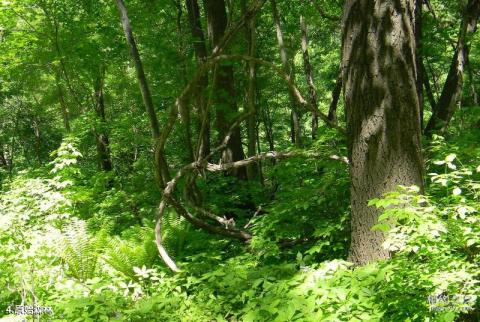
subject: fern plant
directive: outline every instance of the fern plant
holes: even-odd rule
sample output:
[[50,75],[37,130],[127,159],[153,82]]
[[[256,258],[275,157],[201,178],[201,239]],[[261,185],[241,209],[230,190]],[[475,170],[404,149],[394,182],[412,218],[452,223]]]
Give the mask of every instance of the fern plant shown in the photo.
[[90,236],[87,231],[85,221],[76,220],[71,222],[65,232],[63,239],[63,245],[60,246],[60,255],[67,267],[67,272],[73,277],[82,281],[89,279],[94,277],[98,261],[99,255],[104,243],[106,234],[103,230],[98,233],[96,237]]
[[153,233],[152,229],[143,227],[145,228],[137,228],[131,229],[136,233],[137,241],[130,239],[123,239],[117,236],[109,240],[106,245],[104,259],[109,265],[129,278],[134,279],[136,275],[133,269],[135,267],[139,267],[146,266],[150,267],[154,264],[158,257],[158,253],[153,240]]

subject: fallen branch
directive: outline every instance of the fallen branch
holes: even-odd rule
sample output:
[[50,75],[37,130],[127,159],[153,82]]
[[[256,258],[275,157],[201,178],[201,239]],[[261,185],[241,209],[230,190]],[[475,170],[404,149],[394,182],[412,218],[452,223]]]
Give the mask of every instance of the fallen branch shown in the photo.
[[[279,160],[288,158],[301,156],[315,158],[324,158],[319,154],[314,154],[306,152],[301,151],[283,152],[279,152],[272,151],[259,154],[243,160],[222,164],[214,164],[208,163],[205,169],[211,172],[226,171],[231,169],[236,168],[244,167],[250,164],[261,160],[270,159],[274,159]],[[331,160],[339,161],[348,164],[348,160],[346,157],[342,157],[335,155],[327,157]]]

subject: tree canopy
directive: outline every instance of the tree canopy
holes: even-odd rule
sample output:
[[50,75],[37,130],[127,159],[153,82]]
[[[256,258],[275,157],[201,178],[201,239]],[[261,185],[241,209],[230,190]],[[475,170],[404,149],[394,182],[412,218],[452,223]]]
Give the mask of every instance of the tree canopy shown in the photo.
[[477,29],[480,7],[479,0],[239,0],[0,0],[0,321],[382,321],[480,321],[480,219],[480,107],[477,91],[480,84],[480,38]]

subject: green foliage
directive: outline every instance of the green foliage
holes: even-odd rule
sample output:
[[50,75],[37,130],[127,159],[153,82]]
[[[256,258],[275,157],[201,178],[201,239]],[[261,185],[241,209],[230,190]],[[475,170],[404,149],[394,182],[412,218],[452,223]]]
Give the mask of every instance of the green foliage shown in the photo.
[[[369,202],[382,211],[374,228],[385,235],[385,246],[393,257],[358,268],[346,260],[350,239],[350,182],[347,163],[337,161],[347,155],[347,138],[321,122],[316,139],[311,139],[311,113],[299,109],[304,147],[293,149],[290,134],[291,100],[285,83],[269,68],[259,67],[256,72],[256,142],[258,151],[295,151],[301,155],[283,160],[262,160],[262,175],[255,180],[240,180],[224,173],[195,172],[194,179],[203,197],[202,206],[218,216],[231,220],[254,237],[247,243],[212,234],[194,227],[169,207],[163,216],[162,239],[169,253],[183,270],[173,275],[159,258],[153,228],[161,190],[156,186],[154,145],[133,65],[121,31],[115,1],[0,0],[0,235],[0,322],[19,318],[5,315],[9,304],[35,304],[53,307],[52,321],[230,321],[304,321],[479,321],[480,223],[480,111],[477,100],[480,39],[478,32],[471,36],[469,58],[463,79],[463,97],[446,132],[425,141],[425,188],[401,187]],[[184,1],[130,1],[126,3],[161,128],[173,117],[166,113],[200,65],[195,50],[198,40],[193,38]],[[303,69],[299,16],[304,16],[308,31],[308,45],[319,110],[327,114],[339,70],[342,8],[345,1],[321,0],[298,2],[277,0],[288,58],[299,91],[307,101],[310,90]],[[451,62],[461,19],[460,1],[430,0],[431,10],[424,6],[421,52],[434,99],[438,101]],[[206,74],[207,88],[189,97],[178,124],[173,128],[164,148],[172,174],[191,161],[185,140],[197,141],[201,122],[199,95],[210,105],[214,95],[214,70]],[[268,0],[256,18],[256,56],[280,66],[280,56]],[[248,74],[243,63],[224,63],[233,69],[234,102],[240,114],[247,109]],[[110,171],[100,170],[96,140],[100,131],[109,137],[108,151],[114,168]],[[244,55],[248,48],[242,27],[225,52]],[[96,81],[103,77],[105,121],[96,112]],[[230,25],[241,16],[241,1],[226,1]],[[186,199],[184,179],[173,193],[196,216],[201,217]],[[216,134],[217,113],[211,110],[212,150],[221,138]],[[211,47],[203,3],[199,2],[208,55]],[[425,95],[424,124],[434,108]],[[340,99],[337,119],[344,128],[345,113]],[[248,136],[245,124],[240,125],[244,145]],[[216,163],[220,158],[218,152],[208,162]],[[190,129],[184,117],[187,110],[190,114]]]

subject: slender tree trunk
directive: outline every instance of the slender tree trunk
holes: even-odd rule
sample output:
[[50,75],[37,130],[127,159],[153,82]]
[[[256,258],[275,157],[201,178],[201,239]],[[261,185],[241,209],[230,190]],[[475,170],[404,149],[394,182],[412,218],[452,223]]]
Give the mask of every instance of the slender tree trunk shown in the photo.
[[416,85],[418,98],[420,109],[420,124],[422,130],[423,128],[424,101],[423,91],[424,77],[422,66],[422,14],[423,4],[424,0],[415,0],[414,17],[414,29],[416,48],[416,72],[417,70]]
[[59,63],[60,73],[56,76],[60,77],[62,75],[65,80],[66,86],[71,95],[78,107],[78,108],[83,109],[82,101],[72,84],[62,52],[59,37],[60,26],[55,14],[52,14],[44,2],[40,2],[40,6],[51,25],[53,33],[53,46],[56,53]]
[[64,92],[60,82],[60,78],[59,73],[57,73],[55,78],[56,84],[59,99],[60,109],[61,107],[62,116],[64,127],[67,133],[71,132],[69,109],[66,103],[65,98]]
[[425,129],[425,134],[430,135],[435,131],[439,131],[443,132],[447,127],[457,108],[461,101],[463,85],[463,76],[468,58],[468,37],[476,31],[477,20],[480,13],[480,1],[476,0],[470,0],[464,9],[462,21],[460,29],[456,48],[449,71],[448,75],[438,102],[428,123]]
[[264,105],[261,109],[262,113],[262,117],[265,131],[265,135],[269,145],[269,150],[274,152],[275,148],[275,143],[273,129],[273,123],[270,109],[269,109],[268,105]]
[[[186,4],[189,21],[197,63],[200,67],[205,61],[207,56],[207,52],[204,33],[201,24],[200,12],[197,0],[186,0]],[[210,153],[210,114],[207,107],[206,100],[206,90],[208,86],[208,76],[204,75],[197,85],[195,98],[196,102],[196,105],[200,115],[199,128],[201,128],[202,120],[206,118],[205,128],[199,141],[200,143],[199,152],[200,156],[204,157]]]
[[[219,134],[220,143],[228,133],[230,128],[233,123],[238,110],[235,98],[233,67],[223,63],[219,63],[216,67],[214,79],[214,103],[216,115],[215,125]],[[207,13],[208,26],[212,41],[213,47],[219,45],[227,27],[227,14],[224,0],[205,0],[205,9]],[[231,137],[227,144],[227,146],[222,153],[222,162],[225,163],[241,160],[245,158],[241,140],[241,132],[238,126],[233,132]],[[231,173],[240,179],[247,179],[246,168],[233,169]]]
[[[187,153],[188,157],[187,162],[189,163],[195,161],[195,152],[192,143],[191,116],[190,106],[187,104],[181,104],[181,108],[180,112],[184,130],[184,138],[187,149]],[[187,176],[186,179],[187,183],[184,188],[184,192],[185,198],[197,206],[200,206],[202,202],[201,194],[196,184],[196,176],[192,174]],[[183,82],[182,86],[184,87],[188,84],[187,75],[187,71],[185,50],[185,44],[183,40],[178,42],[179,49],[178,49],[181,61],[182,69],[182,76]],[[177,8],[177,32],[179,39],[182,39],[184,34],[181,21],[183,13],[182,4],[182,0],[176,0],[175,4]],[[197,93],[197,95],[203,95],[203,93]],[[202,112],[199,107],[200,113]]]
[[332,92],[332,98],[331,103],[329,108],[328,119],[336,124],[337,122],[337,108],[340,97],[340,96],[342,89],[342,71],[340,70],[336,80],[335,86]]
[[33,119],[32,127],[34,132],[35,140],[35,155],[39,164],[42,164],[41,155],[41,143],[40,126],[39,121],[37,117],[35,117],[34,121]]
[[386,0],[379,2],[368,0],[347,0],[344,13],[343,50],[343,82],[347,121],[348,145],[350,164],[352,224],[352,238],[349,259],[358,264],[364,264],[374,260],[388,257],[390,253],[381,246],[385,238],[382,233],[370,229],[377,223],[379,212],[376,208],[368,206],[368,200],[381,197],[383,193],[394,190],[399,185],[409,186],[416,185],[423,189],[423,165],[421,146],[420,112],[416,87],[415,54],[415,37],[413,31],[414,0]]
[[312,68],[310,61],[310,57],[308,49],[308,45],[307,28],[304,17],[302,14],[300,17],[300,27],[302,35],[301,45],[303,56],[303,61],[304,71],[307,83],[309,90],[309,97],[311,105],[316,109],[312,113],[312,119],[311,123],[312,131],[312,139],[316,139],[318,130],[318,106],[317,93],[316,88],[314,84]]
[[0,168],[7,168],[8,166],[8,162],[5,156],[5,155],[2,144],[0,142]]
[[94,132],[96,143],[97,154],[99,162],[100,169],[103,171],[110,171],[113,169],[110,152],[109,138],[107,132],[107,124],[105,114],[104,91],[103,92],[104,84],[104,74],[105,72],[102,67],[100,74],[95,81],[94,86],[95,110],[96,115],[97,119],[95,123]]
[[117,6],[120,12],[121,20],[125,35],[135,67],[137,74],[137,78],[145,107],[150,121],[151,129],[155,138],[159,137],[160,133],[160,128],[148,83],[146,77],[141,59],[131,27],[130,22],[128,17],[128,13],[123,0],[116,0]]
[[[280,56],[284,71],[293,81],[294,77],[293,71],[288,59],[287,51],[285,45],[283,32],[281,27],[279,13],[277,7],[276,0],[270,0],[272,9],[273,20],[275,25],[276,31],[277,40],[280,53]],[[291,136],[292,142],[296,144],[298,147],[302,147],[301,132],[300,119],[299,117],[297,103],[293,93],[289,90],[289,95],[291,107]]]
[[426,95],[432,110],[434,110],[437,104],[434,97],[426,69],[422,59],[420,67],[422,69],[423,79],[424,84],[422,85],[424,86]]
[[[257,91],[257,68],[254,61],[249,61],[246,65],[247,82],[246,97],[245,101],[247,110],[251,112],[247,119],[247,135],[248,157],[256,156],[257,150],[257,96],[256,98]],[[247,48],[247,55],[251,57],[256,57],[256,17],[254,16],[245,24],[245,37]],[[247,166],[247,175],[250,181],[257,178],[260,172],[260,163],[256,162]],[[245,15],[247,8],[247,0],[242,0],[241,3],[242,14]]]
[[467,68],[468,76],[470,84],[470,93],[472,97],[474,106],[478,106],[478,95],[475,86],[472,69],[470,62],[467,63]]
[[[185,50],[185,45],[183,39],[183,34],[184,34],[181,21],[183,13],[182,7],[181,0],[176,0],[175,4],[177,8],[177,18],[176,22],[177,26],[177,37],[182,40],[177,42],[179,58],[181,62],[181,69],[182,87],[186,86],[188,82],[187,75],[187,67]],[[187,162],[194,162],[194,154],[192,142],[191,119],[191,115],[190,106],[187,104],[182,104],[180,112],[181,118],[183,124],[185,137],[184,138],[187,149],[187,153],[188,157]]]
[[[131,56],[134,62],[138,81],[142,97],[149,119],[153,137],[154,139],[158,139],[160,136],[160,128],[148,83],[146,77],[141,59],[130,24],[128,13],[123,0],[116,0],[116,2],[120,15],[122,25]],[[161,154],[157,159],[156,169],[157,171],[157,177],[161,186],[163,187],[170,177],[168,166],[165,156],[162,152]]]

